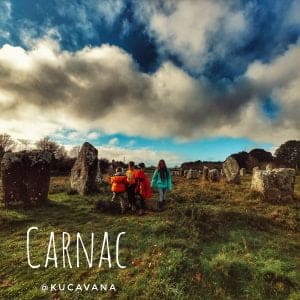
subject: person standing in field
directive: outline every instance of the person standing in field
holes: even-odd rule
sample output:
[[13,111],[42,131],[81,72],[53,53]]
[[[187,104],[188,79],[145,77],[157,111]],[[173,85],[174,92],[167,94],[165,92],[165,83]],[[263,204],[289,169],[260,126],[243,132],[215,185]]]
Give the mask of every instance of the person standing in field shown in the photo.
[[127,192],[129,205],[131,206],[132,211],[135,211],[135,204],[136,206],[135,199],[136,180],[135,175],[135,163],[132,161],[130,161],[128,165],[128,169],[126,173],[127,181]]
[[121,209],[121,213],[124,214],[125,212],[125,198],[124,193],[126,192],[127,188],[127,179],[126,175],[123,174],[123,172],[122,168],[118,167],[117,169],[116,167],[116,172],[110,179],[112,187],[111,189],[113,193],[113,195],[111,201],[120,200]]
[[145,167],[145,163],[139,163],[138,168],[135,173],[136,185],[136,195],[138,196],[137,205],[138,203],[139,212],[138,210],[139,216],[143,214],[146,207],[145,204],[145,199],[150,198],[151,198],[152,194],[150,183],[150,182],[146,175],[144,171]]
[[172,180],[170,171],[169,171],[164,160],[160,160],[156,169],[152,177],[151,183],[151,187],[156,188],[158,189],[159,193],[159,198],[157,202],[157,209],[160,211],[165,203],[167,190],[171,191],[172,187]]

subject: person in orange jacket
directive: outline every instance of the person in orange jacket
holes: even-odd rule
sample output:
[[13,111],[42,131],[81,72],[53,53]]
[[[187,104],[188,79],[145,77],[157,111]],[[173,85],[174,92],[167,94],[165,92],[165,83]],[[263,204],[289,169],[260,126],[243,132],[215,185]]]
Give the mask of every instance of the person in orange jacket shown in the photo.
[[144,172],[145,167],[145,163],[140,163],[138,166],[138,171],[137,169],[135,173],[136,185],[136,194],[137,194],[139,198],[138,203],[139,211],[139,215],[143,215],[145,208],[145,199],[150,198],[151,198],[152,194],[150,183],[149,179],[147,177]]
[[135,163],[132,161],[130,161],[128,165],[128,169],[126,173],[127,181],[127,192],[129,205],[131,206],[132,211],[135,211],[136,204],[135,193],[136,186],[135,169]]
[[113,193],[113,195],[111,201],[120,200],[121,209],[121,213],[124,214],[125,212],[125,198],[124,193],[126,192],[127,188],[127,179],[126,175],[123,174],[122,170],[123,169],[119,167],[117,168],[116,169],[116,173],[110,178],[111,186],[112,184],[111,190]]

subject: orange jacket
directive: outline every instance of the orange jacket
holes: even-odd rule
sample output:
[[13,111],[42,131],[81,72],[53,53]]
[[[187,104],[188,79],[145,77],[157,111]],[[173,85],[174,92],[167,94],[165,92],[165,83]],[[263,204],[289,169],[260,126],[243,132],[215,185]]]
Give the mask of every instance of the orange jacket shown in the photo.
[[125,192],[127,189],[127,177],[124,175],[117,175],[117,174],[113,176],[110,179],[112,186],[111,191],[114,192],[118,193]]

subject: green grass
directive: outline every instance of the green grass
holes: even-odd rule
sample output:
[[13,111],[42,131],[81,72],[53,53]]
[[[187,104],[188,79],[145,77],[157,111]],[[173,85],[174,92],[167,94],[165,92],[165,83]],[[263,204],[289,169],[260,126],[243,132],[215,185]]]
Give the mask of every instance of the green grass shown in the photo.
[[[141,217],[130,214],[123,216],[117,214],[101,213],[96,208],[97,201],[106,201],[111,197],[105,186],[99,195],[84,197],[68,193],[67,178],[52,178],[49,203],[46,207],[29,209],[16,208],[7,210],[0,206],[0,299],[190,299],[300,299],[300,226],[299,201],[284,205],[273,205],[261,201],[259,195],[249,193],[250,177],[245,177],[239,186],[221,183],[205,184],[194,181],[176,180],[174,190],[169,196],[166,210],[161,213],[149,212]],[[95,233],[99,256],[103,232],[108,231],[112,242],[122,230],[127,234],[121,239],[120,254],[121,262],[127,265],[126,269],[119,269],[114,265],[112,269],[94,267],[90,269],[85,265],[79,268],[65,269],[60,265],[57,270],[53,267],[32,269],[27,265],[26,248],[26,231],[31,226],[36,226],[40,229],[32,243],[34,261],[44,262],[50,231],[57,233],[57,254],[61,255],[59,243],[61,231],[68,231],[74,237],[76,232],[82,233],[83,239],[88,242],[91,232]],[[41,291],[40,286],[44,283],[115,283],[118,292],[86,292],[82,293],[70,292],[59,292],[51,294]],[[299,199],[300,193],[300,178],[297,177],[296,194]],[[75,265],[74,241],[70,254]],[[116,250],[112,243],[112,253]]]

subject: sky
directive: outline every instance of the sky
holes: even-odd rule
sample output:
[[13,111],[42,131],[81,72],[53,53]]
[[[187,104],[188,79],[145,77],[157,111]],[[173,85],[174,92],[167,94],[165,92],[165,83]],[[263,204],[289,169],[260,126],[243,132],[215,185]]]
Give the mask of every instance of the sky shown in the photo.
[[99,156],[110,159],[143,161],[152,165],[163,157],[170,166],[193,160],[223,160],[231,153],[259,148],[272,151],[285,141],[300,138],[300,0],[181,0],[153,1],[119,0],[112,1],[102,0],[51,0],[0,0],[0,131],[8,133],[15,139],[27,139],[33,142],[47,135],[68,148],[88,141],[99,148]]

